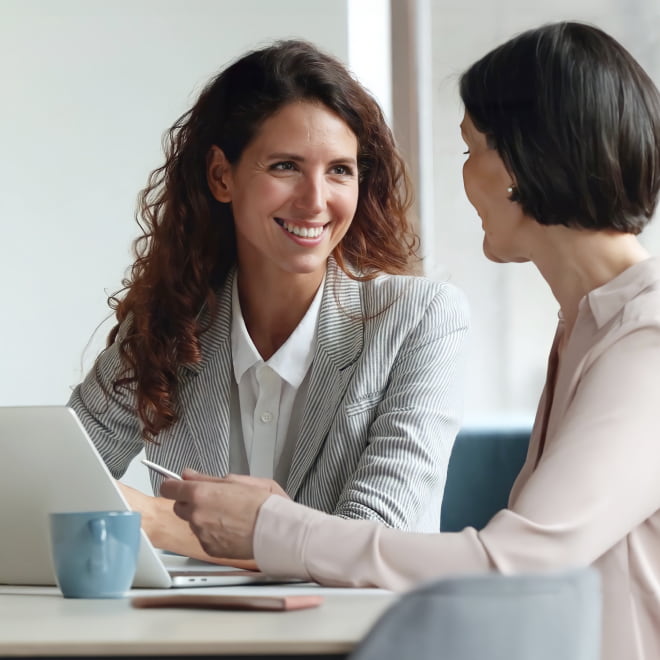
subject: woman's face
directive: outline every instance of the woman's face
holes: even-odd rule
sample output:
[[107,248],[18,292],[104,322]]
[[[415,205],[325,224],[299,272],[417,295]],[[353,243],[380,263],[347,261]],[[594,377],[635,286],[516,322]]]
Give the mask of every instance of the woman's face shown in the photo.
[[236,231],[239,271],[248,275],[258,273],[275,276],[279,273],[323,275],[327,258],[349,229],[358,202],[357,138],[345,122],[323,105],[309,102],[295,102],[285,106],[264,122],[235,165],[228,164],[220,148],[214,147],[209,157],[208,178],[211,191],[219,201],[231,202]]
[[477,130],[466,111],[461,126],[462,137],[467,146],[468,157],[463,166],[463,178],[465,191],[468,199],[481,219],[484,232],[483,247],[484,253],[490,260],[498,262],[520,262],[528,260],[527,251],[523,246],[524,229],[529,227],[529,218],[525,216],[520,205],[509,200],[510,194],[507,189],[513,184],[513,180],[497,150],[488,146],[485,134]]

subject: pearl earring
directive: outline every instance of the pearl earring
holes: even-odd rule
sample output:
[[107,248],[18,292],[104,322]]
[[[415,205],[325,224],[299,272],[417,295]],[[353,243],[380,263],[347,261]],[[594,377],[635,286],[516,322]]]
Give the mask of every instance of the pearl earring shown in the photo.
[[516,186],[512,185],[507,188],[507,192],[509,195],[513,194],[515,187]]

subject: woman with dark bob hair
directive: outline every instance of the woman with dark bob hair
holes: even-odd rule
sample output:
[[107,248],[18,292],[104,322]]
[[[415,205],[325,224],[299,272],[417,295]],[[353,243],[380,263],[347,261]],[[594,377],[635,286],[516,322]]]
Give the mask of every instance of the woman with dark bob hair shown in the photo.
[[[176,472],[189,468],[259,486],[339,517],[375,520],[388,526],[419,531],[437,531],[447,464],[460,416],[460,358],[468,322],[465,301],[458,288],[411,275],[418,240],[408,219],[410,191],[405,168],[379,106],[339,61],[302,41],[284,41],[244,55],[216,76],[167,134],[165,164],[153,172],[139,199],[139,221],[144,233],[136,242],[136,259],[122,293],[112,299],[118,321],[93,369],[69,400],[116,479],[144,446],[148,459]],[[206,557],[188,526],[173,514],[171,501],[122,487],[132,507],[143,512],[143,525],[156,546],[196,557]],[[157,494],[162,477],[156,473],[151,482]]]
[[509,574],[591,565],[600,572],[603,595],[602,657],[607,660],[660,658],[660,462],[658,382],[660,371],[660,260],[651,257],[635,238],[654,213],[660,182],[660,94],[647,75],[622,46],[597,28],[575,23],[557,23],[523,33],[486,55],[463,74],[459,85],[466,112],[461,127],[468,150],[463,172],[466,195],[482,219],[485,255],[497,262],[533,262],[549,285],[561,308],[557,334],[550,353],[548,376],[532,433],[528,456],[510,495],[508,508],[497,513],[483,529],[466,528],[462,532],[416,535],[362,521],[338,520],[257,489],[185,472],[183,481],[165,480],[160,493],[176,500],[174,511],[190,525],[209,554],[254,558],[267,573],[295,575],[324,583],[407,589],[422,580],[456,574],[498,572]]

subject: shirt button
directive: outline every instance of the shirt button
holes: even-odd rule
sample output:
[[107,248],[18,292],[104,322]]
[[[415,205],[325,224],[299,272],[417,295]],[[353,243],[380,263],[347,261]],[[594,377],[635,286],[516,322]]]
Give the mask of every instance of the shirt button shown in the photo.
[[271,422],[273,419],[273,414],[269,412],[265,412],[261,414],[260,418],[261,422],[266,424]]

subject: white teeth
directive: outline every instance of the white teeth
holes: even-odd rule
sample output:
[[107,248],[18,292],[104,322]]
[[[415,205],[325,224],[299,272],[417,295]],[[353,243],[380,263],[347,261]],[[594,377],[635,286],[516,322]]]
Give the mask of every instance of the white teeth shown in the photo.
[[324,230],[324,226],[316,226],[312,228],[301,227],[294,225],[290,225],[284,222],[283,221],[282,225],[287,231],[297,236],[304,238],[316,238],[320,236]]

